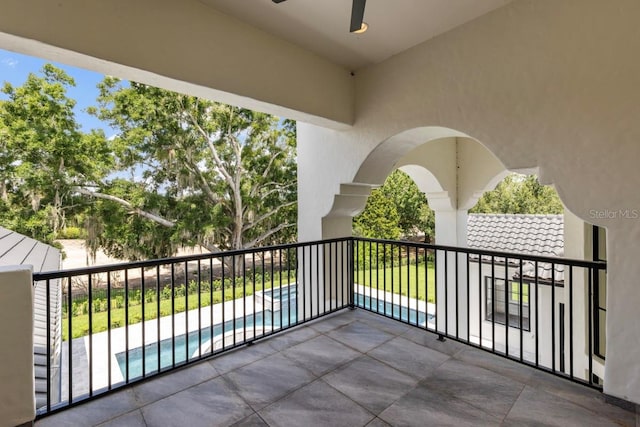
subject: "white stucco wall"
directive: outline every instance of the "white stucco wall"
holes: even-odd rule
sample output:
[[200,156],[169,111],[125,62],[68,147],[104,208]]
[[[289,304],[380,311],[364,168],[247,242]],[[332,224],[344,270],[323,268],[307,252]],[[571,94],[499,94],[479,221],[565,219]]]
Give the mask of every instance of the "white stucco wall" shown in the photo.
[[[302,240],[322,237],[321,219],[330,209],[341,183],[362,182],[359,177],[372,172],[360,170],[371,151],[386,140],[409,130],[425,127],[440,127],[456,130],[450,136],[467,135],[476,139],[492,151],[509,170],[537,167],[541,182],[554,184],[568,209],[581,218],[607,228],[608,279],[606,393],[640,403],[640,329],[631,327],[639,318],[640,237],[640,198],[637,191],[640,173],[636,163],[640,155],[640,58],[634,53],[640,51],[639,2],[631,0],[618,0],[613,4],[596,0],[521,0],[512,3],[448,33],[417,46],[382,63],[358,72],[356,76],[356,120],[353,129],[340,131],[299,124],[300,236]],[[390,159],[386,169],[391,170],[395,160]]]
[[1,382],[0,391],[0,427],[11,427],[32,421],[35,417],[35,398],[33,340],[33,298],[31,266],[2,266],[0,270],[0,336],[2,340],[0,347],[0,378]]

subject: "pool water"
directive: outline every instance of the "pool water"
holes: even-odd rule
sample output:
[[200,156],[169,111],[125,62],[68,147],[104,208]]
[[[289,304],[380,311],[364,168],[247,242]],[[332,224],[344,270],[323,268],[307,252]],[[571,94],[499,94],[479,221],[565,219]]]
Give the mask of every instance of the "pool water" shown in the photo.
[[385,312],[387,316],[424,327],[428,322],[432,324],[435,320],[435,316],[432,314],[419,311],[395,304],[360,294],[356,294],[355,305],[362,308],[384,314]]
[[[208,343],[212,336],[217,337],[225,333],[244,328],[245,324],[245,319],[241,317],[232,320],[196,331],[163,340],[159,344],[159,354],[157,342],[141,347],[128,350],[129,379],[142,376],[144,356],[144,370],[147,375],[158,371],[158,357],[160,361],[160,370],[173,366],[184,363],[187,359],[198,358],[197,352],[200,346]],[[272,312],[265,307],[265,310],[246,316],[246,325],[247,330],[267,328],[277,329],[295,324],[297,320],[297,312],[296,308],[297,294],[295,286],[282,287],[282,294],[279,289],[274,292],[274,298],[283,298],[282,310]],[[127,379],[127,351],[116,354],[116,358],[123,377]],[[224,344],[233,343],[233,333]]]
[[[200,346],[208,343],[212,336],[218,338],[221,334],[244,328],[245,320],[241,317],[226,322],[178,336],[160,341],[159,345],[155,343],[129,350],[128,357],[129,379],[142,376],[144,358],[144,370],[147,375],[158,371],[158,357],[160,370],[184,363],[187,359],[198,358],[197,351]],[[295,285],[291,285],[275,291],[268,290],[263,293],[273,299],[281,300],[282,310],[273,311],[266,309],[255,314],[246,316],[246,326],[248,330],[267,328],[277,329],[293,325],[297,322],[297,293]],[[357,293],[355,301],[355,305],[366,309],[383,313],[406,322],[425,326],[427,322],[431,323],[436,319],[434,315],[411,309]],[[127,352],[122,352],[115,355],[124,379],[127,378]],[[233,334],[225,341],[232,344],[233,340]]]

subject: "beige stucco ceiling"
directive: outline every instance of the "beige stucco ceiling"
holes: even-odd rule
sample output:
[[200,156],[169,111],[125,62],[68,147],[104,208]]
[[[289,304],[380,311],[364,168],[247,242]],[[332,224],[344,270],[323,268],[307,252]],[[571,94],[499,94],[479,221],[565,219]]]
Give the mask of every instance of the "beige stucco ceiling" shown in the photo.
[[289,0],[277,5],[270,0],[199,0],[222,12],[307,49],[331,61],[354,70],[376,63],[504,5],[511,0],[367,0],[364,19],[370,26],[367,32],[358,36],[348,32],[352,0]]

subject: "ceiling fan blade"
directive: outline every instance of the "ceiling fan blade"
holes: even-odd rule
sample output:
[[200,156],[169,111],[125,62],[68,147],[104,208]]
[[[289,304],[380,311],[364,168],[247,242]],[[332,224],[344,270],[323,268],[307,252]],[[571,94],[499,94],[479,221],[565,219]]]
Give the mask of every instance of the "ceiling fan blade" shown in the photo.
[[353,0],[350,28],[350,33],[361,29],[364,15],[366,0]]
[[277,4],[278,3],[284,2],[286,0],[272,0],[273,2]]

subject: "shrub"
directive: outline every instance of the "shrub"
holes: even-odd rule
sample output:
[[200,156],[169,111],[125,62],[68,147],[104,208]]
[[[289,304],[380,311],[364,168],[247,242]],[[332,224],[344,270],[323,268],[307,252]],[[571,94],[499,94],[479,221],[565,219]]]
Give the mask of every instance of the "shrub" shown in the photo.
[[78,227],[71,227],[66,227],[58,231],[57,236],[58,239],[81,239],[85,238],[86,234],[85,230]]
[[161,292],[161,299],[163,300],[167,300],[171,299],[171,294],[172,294],[170,285],[165,285]]
[[121,295],[119,295],[115,297],[115,300],[111,303],[116,305],[114,307],[119,309],[124,307],[124,297]]

